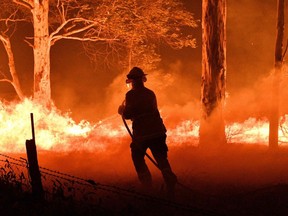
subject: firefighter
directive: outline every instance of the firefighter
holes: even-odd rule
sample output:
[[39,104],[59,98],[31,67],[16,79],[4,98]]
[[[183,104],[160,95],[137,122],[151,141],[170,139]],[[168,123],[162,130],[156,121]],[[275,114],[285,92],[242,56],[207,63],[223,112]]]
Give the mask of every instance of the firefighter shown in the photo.
[[146,164],[144,159],[147,149],[150,149],[156,161],[164,179],[167,191],[169,196],[174,196],[174,192],[177,179],[170,166],[167,155],[168,149],[166,142],[166,129],[164,125],[157,106],[156,96],[153,91],[145,87],[143,83],[147,81],[146,75],[143,70],[137,67],[133,67],[127,75],[126,83],[132,83],[132,89],[126,93],[125,100],[123,104],[118,107],[118,112],[123,118],[132,120],[132,136],[131,151],[133,163],[140,181],[146,188],[152,188],[152,179],[151,174]]

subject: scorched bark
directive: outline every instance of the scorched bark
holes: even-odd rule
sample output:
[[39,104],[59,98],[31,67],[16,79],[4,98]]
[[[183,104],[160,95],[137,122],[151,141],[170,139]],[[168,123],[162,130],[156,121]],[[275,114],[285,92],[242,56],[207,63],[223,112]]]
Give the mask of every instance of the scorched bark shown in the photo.
[[279,118],[279,92],[280,78],[282,69],[283,57],[283,49],[284,27],[284,0],[278,0],[278,7],[277,28],[277,32],[275,50],[275,65],[274,72],[272,75],[272,94],[270,111],[269,126],[269,147],[273,148],[278,147],[278,140]]
[[225,97],[226,79],[226,35],[225,31],[226,27],[226,0],[203,0],[202,5],[202,73],[201,96],[202,110],[203,114],[200,129],[200,145],[207,145],[207,146],[226,143],[224,119],[223,118],[223,102]]

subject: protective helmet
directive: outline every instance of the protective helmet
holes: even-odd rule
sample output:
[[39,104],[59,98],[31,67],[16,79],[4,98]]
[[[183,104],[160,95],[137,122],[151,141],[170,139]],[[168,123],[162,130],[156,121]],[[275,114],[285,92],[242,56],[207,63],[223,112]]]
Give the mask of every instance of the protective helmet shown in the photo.
[[144,74],[143,70],[137,67],[133,67],[127,75],[127,78],[126,83],[131,83],[133,79],[134,80],[139,79],[139,80],[143,80],[144,82],[146,81],[146,77],[144,77],[148,74]]

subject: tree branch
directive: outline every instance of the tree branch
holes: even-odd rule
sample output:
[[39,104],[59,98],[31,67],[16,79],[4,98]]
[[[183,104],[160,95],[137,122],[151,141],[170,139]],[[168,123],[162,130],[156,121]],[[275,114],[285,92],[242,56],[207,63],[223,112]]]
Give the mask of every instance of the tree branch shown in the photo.
[[72,36],[58,35],[59,36],[55,36],[53,41],[54,43],[59,40],[62,39],[76,40],[81,41],[94,41],[92,42],[103,41],[107,42],[110,41],[114,41],[119,40],[115,38],[114,40],[113,38],[111,39],[96,37],[85,37],[81,38],[81,37]]
[[23,22],[28,20],[24,19],[14,19],[6,18],[4,19],[0,19],[0,22],[4,22],[3,21],[7,24],[9,22],[19,22],[23,21]]
[[[25,41],[28,45],[29,46],[33,48],[34,48],[34,47],[33,43],[29,42],[28,40],[24,39],[24,43]],[[28,39],[33,39],[33,37],[25,37]]]
[[[93,21],[81,18],[72,18],[74,19],[70,19],[61,24],[50,36],[51,44],[54,44],[56,41],[62,39],[60,38],[72,39],[79,38],[77,37],[71,37],[71,36],[76,34],[81,33],[95,26],[95,22]],[[84,23],[85,26],[77,28],[75,30],[71,30],[76,27],[76,23]],[[61,30],[64,30],[69,32],[57,35]],[[65,30],[65,26],[67,26],[69,27],[66,28]],[[68,26],[69,24],[71,23],[71,26]],[[89,40],[91,41],[95,40],[93,39]],[[79,39],[81,40],[80,36]]]
[[63,29],[65,29],[63,28],[71,23],[93,23],[89,25],[89,29],[90,27],[95,25],[95,22],[93,21],[82,18],[72,18],[70,19],[69,19],[64,22],[52,33],[51,34],[51,38],[53,38],[53,36],[57,34]]
[[13,85],[13,81],[7,78],[7,77],[1,70],[0,73],[3,77],[4,78],[0,78],[0,82],[7,82]]
[[14,86],[12,81],[6,78],[2,79],[0,79],[0,82],[7,82]]
[[0,35],[0,41],[3,43],[4,47],[6,43],[7,45],[7,39],[2,35]]
[[30,10],[34,9],[33,8],[33,1],[31,0],[13,0],[13,2],[24,7],[29,9]]

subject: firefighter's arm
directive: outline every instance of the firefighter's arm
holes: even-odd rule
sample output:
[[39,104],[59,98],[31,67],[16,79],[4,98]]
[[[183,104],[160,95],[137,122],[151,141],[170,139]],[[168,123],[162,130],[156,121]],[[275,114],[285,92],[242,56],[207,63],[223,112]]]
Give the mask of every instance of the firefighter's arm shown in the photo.
[[122,117],[123,115],[126,104],[126,98],[118,108],[118,115],[119,113]]
[[124,117],[126,119],[132,119],[133,114],[132,109],[133,111],[131,104],[132,106],[132,99],[128,94],[128,97],[126,93],[125,101],[120,105],[118,109],[118,113]]
[[125,107],[125,105],[121,104],[118,108],[118,114],[123,115]]

